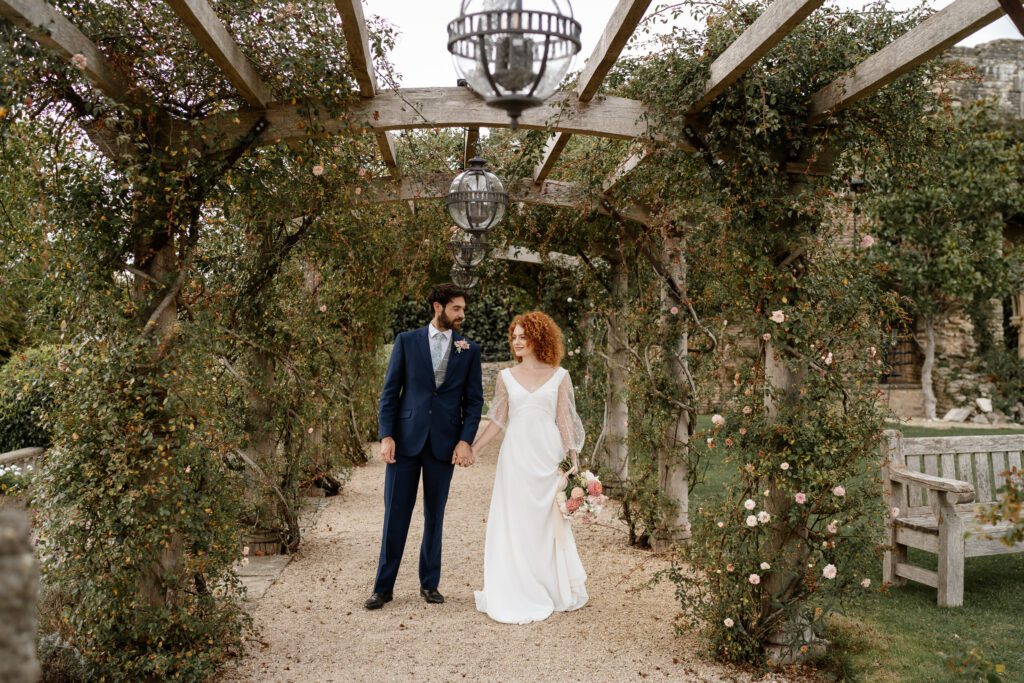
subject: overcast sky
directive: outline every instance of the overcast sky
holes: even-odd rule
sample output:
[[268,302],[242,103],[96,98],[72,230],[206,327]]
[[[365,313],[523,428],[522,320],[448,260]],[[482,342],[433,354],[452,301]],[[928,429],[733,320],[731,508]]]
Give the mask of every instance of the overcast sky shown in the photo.
[[[390,21],[399,31],[398,43],[391,57],[402,78],[402,86],[409,87],[455,86],[456,74],[446,47],[447,23],[456,17],[461,3],[457,0],[366,0],[365,11],[367,15],[378,15]],[[577,71],[593,49],[618,0],[573,0],[574,15],[582,25],[582,49],[573,67]],[[959,44],[969,46],[1000,38],[1022,38],[1009,18],[1005,16]],[[828,5],[845,9],[857,9],[867,4],[861,0],[839,0]],[[916,6],[917,0],[891,0],[891,6],[901,9]],[[936,9],[946,6],[952,0],[930,0],[929,4]],[[664,2],[657,0],[651,3],[652,11]],[[684,25],[696,27],[692,19]]]

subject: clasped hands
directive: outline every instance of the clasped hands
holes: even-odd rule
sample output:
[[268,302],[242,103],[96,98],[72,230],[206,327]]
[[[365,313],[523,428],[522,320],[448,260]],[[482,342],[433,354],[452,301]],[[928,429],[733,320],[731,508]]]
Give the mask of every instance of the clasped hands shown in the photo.
[[[464,467],[468,467],[473,465],[475,461],[476,453],[474,449],[465,441],[459,441],[452,455],[452,464],[458,465]],[[395,440],[390,437],[386,437],[381,440],[380,457],[383,462],[387,464],[393,464],[395,461]]]

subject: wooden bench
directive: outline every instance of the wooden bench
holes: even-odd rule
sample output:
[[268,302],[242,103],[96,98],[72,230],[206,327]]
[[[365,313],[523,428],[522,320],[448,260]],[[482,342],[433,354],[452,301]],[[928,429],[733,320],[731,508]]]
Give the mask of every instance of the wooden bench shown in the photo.
[[[938,606],[963,606],[964,558],[1024,551],[1024,543],[1007,545],[1002,541],[1010,528],[1009,523],[987,524],[979,520],[977,511],[993,503],[1005,481],[1004,473],[1012,467],[1021,468],[1021,453],[1024,449],[1024,435],[905,438],[898,431],[886,430],[882,443],[884,491],[889,512],[887,516],[887,545],[883,566],[883,582],[900,586],[907,579],[936,588]],[[907,547],[915,548],[936,554],[938,558],[938,572],[908,564]]]

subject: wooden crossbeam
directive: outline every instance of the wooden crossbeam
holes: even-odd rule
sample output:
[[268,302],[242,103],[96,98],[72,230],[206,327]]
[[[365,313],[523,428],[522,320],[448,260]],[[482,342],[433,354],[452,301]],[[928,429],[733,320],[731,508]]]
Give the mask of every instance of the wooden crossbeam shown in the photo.
[[125,99],[129,91],[128,85],[116,71],[93,42],[89,39],[62,14],[49,4],[40,0],[0,0],[0,15],[26,32],[32,39],[69,61],[76,55],[82,55],[85,59],[83,73],[99,90],[112,99],[120,100]]
[[[529,177],[511,182],[508,187],[509,201],[578,210],[585,209],[611,216],[612,212],[601,199],[588,194],[584,188],[572,183],[549,180],[537,185]],[[413,200],[442,199],[447,195],[451,181],[451,174],[441,173],[421,178],[381,179],[374,181],[363,197],[368,201],[379,203],[393,203]],[[651,219],[644,207],[632,205],[614,212],[620,217],[640,223],[648,224]]]
[[476,148],[479,138],[479,127],[470,127],[465,129],[465,136],[463,160],[463,169],[468,168],[469,160],[476,156]]
[[[467,88],[446,88],[401,89],[385,92],[352,104],[343,118],[336,118],[312,105],[273,104],[264,111],[247,110],[213,115],[200,127],[199,132],[212,142],[221,138],[224,148],[248,130],[263,115],[272,126],[260,139],[262,144],[306,138],[313,130],[317,133],[351,135],[378,131],[454,127],[509,127],[509,117],[502,111],[488,106]],[[544,104],[526,111],[520,119],[520,127],[533,130],[550,130],[620,139],[648,138],[654,141],[668,142],[664,135],[648,127],[645,105],[636,100],[607,96],[584,107],[575,102],[573,94],[557,93]],[[694,151],[692,147],[677,144],[678,149]]]
[[195,38],[204,52],[208,54],[249,104],[254,107],[263,108],[273,101],[273,96],[240,48],[206,0],[165,0],[172,10],[186,26]]
[[693,115],[704,109],[727,88],[734,83],[755,63],[773,48],[794,28],[822,4],[823,0],[775,0],[710,66],[710,77],[706,83],[703,96],[689,108],[688,114]]
[[815,123],[873,94],[896,79],[936,56],[959,41],[1002,16],[1004,12],[999,0],[956,0],[860,63],[850,71],[823,88],[812,97],[810,122]]
[[650,153],[646,148],[631,155],[621,162],[605,179],[602,184],[602,193],[607,195],[611,192],[621,179],[634,169],[648,157]]
[[504,260],[522,263],[541,264],[548,262],[558,267],[571,268],[578,268],[583,263],[579,257],[557,252],[549,252],[545,254],[520,246],[508,246],[501,248],[495,248],[490,251],[490,257],[500,260]]
[[[346,41],[351,68],[361,96],[366,99],[371,99],[377,96],[377,81],[369,46],[369,36],[362,8],[361,0],[334,0],[342,21],[342,28]],[[398,166],[393,137],[390,133],[377,131],[375,135],[384,163],[395,177],[398,173]]]
[[1007,15],[1009,16],[1020,33],[1024,36],[1024,4],[1019,0],[1000,0],[1000,3]]
[[[579,102],[584,103],[590,102],[598,92],[605,78],[633,34],[652,0],[620,0],[613,13],[600,39],[581,74],[575,91]],[[571,133],[559,132],[549,140],[542,159],[534,169],[534,181],[538,183],[543,182],[551,172],[571,136]]]

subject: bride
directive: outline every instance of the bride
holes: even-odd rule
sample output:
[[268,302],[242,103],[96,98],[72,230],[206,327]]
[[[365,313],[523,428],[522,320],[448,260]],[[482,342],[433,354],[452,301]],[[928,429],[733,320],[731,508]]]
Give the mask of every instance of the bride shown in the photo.
[[[568,371],[558,366],[564,352],[561,331],[549,316],[537,311],[516,316],[509,328],[510,343],[517,366],[502,370],[497,379],[489,416],[490,423],[473,445],[474,459],[502,429],[506,432],[500,450],[486,531],[483,590],[475,592],[476,608],[498,622],[523,624],[546,619],[555,611],[577,610],[587,602],[586,575],[578,554],[570,525],[555,505],[556,494],[566,486],[567,476],[578,470],[578,453],[584,442],[584,430],[575,409],[573,389]],[[568,456],[573,466],[566,474],[558,465]]]

